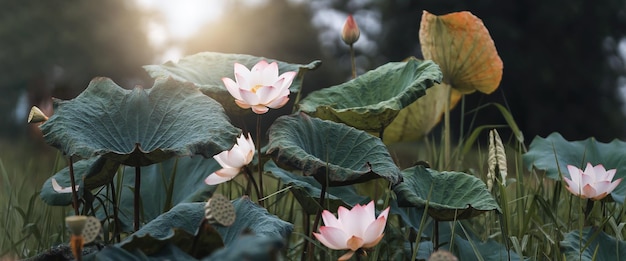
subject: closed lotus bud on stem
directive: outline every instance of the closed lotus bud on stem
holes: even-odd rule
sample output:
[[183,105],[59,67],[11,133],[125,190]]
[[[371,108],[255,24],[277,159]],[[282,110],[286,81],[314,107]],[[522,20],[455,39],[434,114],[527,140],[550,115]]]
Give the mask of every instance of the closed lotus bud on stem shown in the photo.
[[48,120],[48,118],[38,107],[34,106],[31,109],[31,110],[28,117],[28,123],[37,123],[44,122]]
[[360,36],[360,31],[357,24],[354,19],[352,15],[349,15],[345,22],[343,27],[341,36],[343,41],[347,44],[350,45],[354,44],[359,38]]

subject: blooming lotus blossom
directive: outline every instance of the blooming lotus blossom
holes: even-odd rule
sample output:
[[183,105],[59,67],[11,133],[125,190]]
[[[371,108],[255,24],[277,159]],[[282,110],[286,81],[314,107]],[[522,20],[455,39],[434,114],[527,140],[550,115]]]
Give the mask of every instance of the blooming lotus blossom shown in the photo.
[[[59,185],[55,178],[51,178],[51,183],[54,191],[58,193],[72,193],[72,189],[70,185],[70,187],[63,187]],[[79,188],[79,185],[76,185],[75,188],[76,192]]]
[[622,177],[612,182],[614,176],[616,172],[616,169],[605,170],[604,165],[596,165],[595,167],[588,163],[584,171],[574,166],[570,165],[567,166],[571,179],[563,177],[567,184],[567,189],[573,194],[585,199],[600,200],[604,198],[616,188],[622,180]]
[[209,185],[214,185],[228,181],[234,178],[240,172],[241,168],[245,166],[251,162],[253,158],[255,150],[255,145],[249,133],[246,139],[242,133],[237,139],[237,142],[231,150],[224,151],[218,154],[213,157],[223,168],[209,175],[204,181]]
[[389,207],[384,210],[376,219],[375,212],[374,202],[372,201],[366,205],[356,205],[350,210],[340,206],[338,210],[338,219],[330,212],[324,209],[322,216],[325,226],[321,226],[318,233],[312,233],[320,242],[329,248],[337,250],[347,249],[351,250],[338,259],[341,260],[348,260],[359,248],[370,248],[379,243],[383,236],[383,233],[386,223]]
[[360,30],[352,15],[349,15],[344,24],[342,31],[341,37],[344,42],[349,45],[353,44],[359,39],[360,35]]
[[222,80],[230,94],[236,99],[235,101],[238,106],[244,109],[252,108],[253,111],[258,114],[263,114],[267,112],[269,108],[276,109],[280,108],[286,104],[289,99],[289,87],[297,73],[294,71],[285,72],[279,76],[278,66],[276,62],[269,63],[265,60],[261,60],[249,70],[243,65],[235,62],[234,71],[236,82],[229,78],[225,77]]

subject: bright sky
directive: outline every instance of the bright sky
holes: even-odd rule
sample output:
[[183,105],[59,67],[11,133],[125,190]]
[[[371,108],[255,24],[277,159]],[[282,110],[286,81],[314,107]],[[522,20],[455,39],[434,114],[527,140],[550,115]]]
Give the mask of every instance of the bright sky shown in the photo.
[[162,22],[156,19],[153,20],[148,23],[148,36],[151,44],[156,48],[162,50],[161,56],[154,61],[160,63],[171,60],[176,61],[183,55],[183,51],[177,46],[177,42],[184,40],[190,37],[200,29],[204,24],[220,17],[226,3],[226,0],[179,0],[175,1],[167,0],[136,0],[141,8],[162,15]]

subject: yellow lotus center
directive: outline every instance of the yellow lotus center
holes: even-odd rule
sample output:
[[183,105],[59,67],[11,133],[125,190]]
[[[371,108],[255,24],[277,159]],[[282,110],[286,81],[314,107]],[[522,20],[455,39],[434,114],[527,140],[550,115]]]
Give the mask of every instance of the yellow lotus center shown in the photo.
[[254,86],[251,88],[251,90],[253,93],[257,93],[255,92],[262,87],[264,86],[260,84],[258,84]]

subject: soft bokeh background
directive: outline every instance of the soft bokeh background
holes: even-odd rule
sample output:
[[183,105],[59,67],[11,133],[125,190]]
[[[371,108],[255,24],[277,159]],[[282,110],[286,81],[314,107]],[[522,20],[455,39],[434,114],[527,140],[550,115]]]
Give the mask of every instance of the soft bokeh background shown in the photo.
[[[40,141],[39,134],[25,123],[30,106],[36,105],[51,113],[50,96],[69,100],[81,92],[93,77],[108,76],[127,89],[136,85],[151,86],[151,82],[141,65],[164,62],[202,51],[241,53],[269,57],[295,63],[307,63],[313,60],[323,60],[322,67],[306,75],[304,93],[349,80],[350,70],[348,49],[340,40],[339,33],[347,14],[353,14],[361,29],[361,39],[355,44],[359,74],[390,61],[398,61],[410,56],[421,57],[418,35],[422,9],[438,15],[467,9],[482,19],[492,36],[504,64],[504,76],[499,90],[490,95],[476,94],[467,96],[466,105],[467,110],[492,101],[507,104],[529,143],[535,135],[545,136],[557,130],[570,140],[593,136],[602,141],[626,137],[624,98],[626,94],[626,0],[607,0],[600,3],[581,0],[531,1],[354,0],[346,1],[321,0],[147,0],[69,1],[0,0],[0,127],[0,151],[12,150],[28,141]],[[480,111],[477,124],[505,122],[494,108]],[[460,112],[458,107],[452,114],[458,119]],[[452,129],[458,132],[458,125]]]

